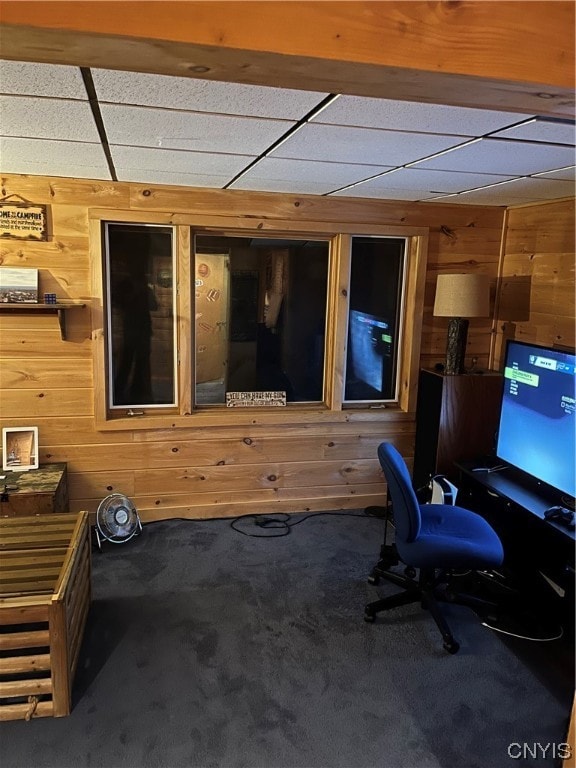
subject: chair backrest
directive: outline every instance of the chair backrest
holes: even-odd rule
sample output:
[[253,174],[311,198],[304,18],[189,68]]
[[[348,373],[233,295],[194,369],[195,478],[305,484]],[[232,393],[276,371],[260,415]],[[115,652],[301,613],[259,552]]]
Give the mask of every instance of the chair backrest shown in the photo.
[[389,443],[383,442],[378,446],[378,457],[388,484],[388,488],[392,501],[396,538],[407,543],[413,542],[419,535],[421,523],[420,506],[412,485],[411,478],[405,462],[401,455],[394,446]]

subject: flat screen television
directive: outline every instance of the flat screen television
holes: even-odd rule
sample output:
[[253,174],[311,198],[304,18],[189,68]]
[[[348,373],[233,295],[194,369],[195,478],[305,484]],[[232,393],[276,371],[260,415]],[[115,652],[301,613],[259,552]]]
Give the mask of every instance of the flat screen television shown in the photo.
[[576,494],[575,468],[576,420],[576,357],[574,353],[552,348],[515,341],[508,341],[505,355],[504,380],[496,453],[499,460],[523,472],[538,483],[547,486],[572,500]]

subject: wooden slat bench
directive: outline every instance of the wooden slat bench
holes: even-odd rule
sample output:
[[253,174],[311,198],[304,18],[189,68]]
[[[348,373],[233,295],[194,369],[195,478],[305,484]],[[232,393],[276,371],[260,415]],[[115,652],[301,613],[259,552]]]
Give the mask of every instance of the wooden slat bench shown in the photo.
[[70,713],[72,684],[91,598],[91,552],[88,512],[74,514],[60,514],[0,519],[0,720],[23,719],[45,716],[63,716]]

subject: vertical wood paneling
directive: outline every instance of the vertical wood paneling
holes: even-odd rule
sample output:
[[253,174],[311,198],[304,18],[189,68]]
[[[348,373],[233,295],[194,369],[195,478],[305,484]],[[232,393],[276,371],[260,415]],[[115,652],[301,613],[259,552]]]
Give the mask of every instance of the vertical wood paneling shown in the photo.
[[[414,415],[389,409],[316,413],[316,423],[309,423],[304,409],[297,418],[231,416],[229,423],[194,425],[194,415],[186,427],[171,428],[169,421],[158,430],[99,431],[95,425],[95,408],[103,410],[105,359],[92,360],[95,337],[103,333],[103,308],[91,295],[91,279],[101,280],[99,223],[88,218],[105,208],[134,221],[153,212],[178,225],[178,212],[208,217],[222,225],[231,214],[245,218],[245,227],[270,231],[275,222],[295,222],[306,232],[306,222],[326,222],[326,229],[336,231],[339,223],[349,223],[361,235],[363,226],[424,227],[430,229],[426,271],[412,276],[414,292],[424,307],[423,328],[408,318],[406,354],[421,339],[421,356],[410,364],[432,365],[444,358],[446,322],[431,316],[436,277],[442,271],[476,271],[488,274],[496,285],[503,216],[503,209],[339,198],[249,193],[79,180],[7,175],[2,178],[2,194],[19,194],[35,202],[50,204],[53,226],[52,239],[45,243],[0,242],[0,264],[39,267],[44,280],[58,295],[86,301],[86,309],[68,315],[70,341],[61,341],[55,317],[0,316],[1,405],[0,426],[38,425],[41,461],[68,461],[71,510],[95,510],[99,501],[113,490],[136,496],[143,519],[177,516],[195,517],[233,515],[237,512],[351,508],[381,502],[384,486],[374,450],[381,439],[393,441],[410,462],[413,454]],[[471,322],[468,353],[487,363],[491,336],[489,321]],[[190,273],[190,244],[187,227],[179,228],[179,276],[186,282]],[[186,368],[192,349],[191,329],[184,329],[180,358]],[[334,277],[343,291],[347,265],[342,262]],[[403,397],[409,410],[415,393],[406,392]],[[341,393],[330,392],[331,403],[339,405]],[[346,323],[341,309],[332,322]],[[337,373],[343,362],[344,349],[336,360]],[[537,274],[545,274],[544,259]],[[343,249],[335,248],[337,260]]]
[[495,327],[494,364],[496,368],[501,364],[506,340],[510,338],[539,344],[575,347],[575,200],[569,199],[513,208],[508,211],[507,216]]

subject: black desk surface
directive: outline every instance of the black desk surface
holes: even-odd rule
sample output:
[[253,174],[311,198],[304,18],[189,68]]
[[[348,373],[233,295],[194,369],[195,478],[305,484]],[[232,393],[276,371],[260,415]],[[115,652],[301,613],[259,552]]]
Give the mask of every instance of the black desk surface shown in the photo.
[[480,467],[487,466],[477,461],[456,463],[456,467],[482,485],[489,491],[524,508],[544,522],[574,541],[576,540],[575,531],[559,524],[555,521],[545,519],[544,512],[550,507],[560,503],[557,497],[553,498],[552,494],[538,488],[531,488],[521,482],[519,478],[514,475],[514,470],[508,467],[497,471],[479,470]]

